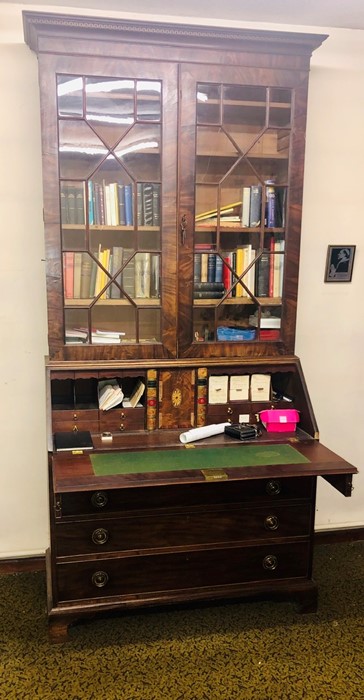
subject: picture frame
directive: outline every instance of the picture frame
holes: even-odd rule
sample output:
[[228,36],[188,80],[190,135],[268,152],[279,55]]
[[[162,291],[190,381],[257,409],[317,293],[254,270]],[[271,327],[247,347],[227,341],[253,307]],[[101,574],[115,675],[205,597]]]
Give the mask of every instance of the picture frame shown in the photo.
[[336,245],[328,245],[325,271],[324,282],[351,282],[356,246],[354,245]]

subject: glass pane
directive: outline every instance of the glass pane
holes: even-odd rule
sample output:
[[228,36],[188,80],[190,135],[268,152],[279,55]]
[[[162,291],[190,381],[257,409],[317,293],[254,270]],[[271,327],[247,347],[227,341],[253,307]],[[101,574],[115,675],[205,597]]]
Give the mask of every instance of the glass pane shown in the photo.
[[69,309],[65,308],[65,344],[83,344],[89,342],[88,317],[88,309]]
[[160,212],[160,205],[161,201],[160,197],[161,187],[159,183],[146,182],[144,183],[137,183],[137,221],[138,227],[160,227],[160,221],[161,217]]
[[86,249],[85,205],[85,183],[73,181],[60,181],[60,188],[61,219],[62,237],[62,244],[63,250],[70,249]]
[[135,307],[126,300],[114,304],[111,300],[103,301],[100,298],[91,309],[92,341],[93,344],[119,344],[128,340],[135,343],[136,313]]
[[144,181],[157,181],[161,179],[160,153],[161,153],[161,129],[160,125],[154,124],[137,124],[131,128],[125,136],[119,143],[114,150],[116,155],[122,163],[128,172],[135,180]]
[[59,116],[83,116],[83,79],[80,77],[57,75],[57,90],[58,112]]
[[137,81],[136,87],[137,93],[137,119],[141,121],[143,120],[154,121],[160,121],[161,117],[161,83],[158,81],[144,81]]
[[219,124],[221,121],[221,85],[205,84],[198,84],[197,89],[197,123],[202,124]]
[[243,342],[255,340],[257,336],[257,329],[250,324],[250,317],[256,313],[258,307],[248,298],[244,304],[240,301],[231,300],[231,304],[221,305],[217,310],[217,340],[221,341],[236,342]]
[[270,89],[269,104],[269,116],[268,121],[270,126],[286,127],[290,125],[291,117],[291,89],[272,88]]
[[91,129],[84,121],[60,120],[59,125],[59,154],[60,176],[65,179],[85,179],[90,176],[106,155],[108,151],[105,146]]
[[134,121],[134,80],[117,79],[86,78],[86,115],[87,119],[106,144],[111,148],[121,139],[125,132]]
[[279,339],[281,326],[281,306],[272,306],[268,307],[261,307],[256,310],[255,313],[250,316],[249,320],[250,326],[257,329],[258,339],[262,341],[267,340],[271,340],[273,341]]
[[161,342],[161,337],[160,322],[161,314],[160,309],[153,308],[149,309],[144,308],[139,310],[139,342]]
[[258,136],[265,127],[267,119],[266,96],[266,89],[261,87],[239,86],[224,86],[223,91],[223,124],[224,128],[231,138],[237,145],[243,154],[250,149],[255,142]]
[[89,221],[90,225],[122,226],[125,225],[132,226],[134,221],[134,191],[133,184],[130,180],[128,175],[124,169],[113,155],[110,154],[102,164],[95,172],[88,185],[88,203]]

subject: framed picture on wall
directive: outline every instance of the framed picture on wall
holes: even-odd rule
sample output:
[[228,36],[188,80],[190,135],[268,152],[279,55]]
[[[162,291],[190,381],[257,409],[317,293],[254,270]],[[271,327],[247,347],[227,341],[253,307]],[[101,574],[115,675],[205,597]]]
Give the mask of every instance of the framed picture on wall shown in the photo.
[[356,245],[328,245],[324,282],[351,282],[353,267]]

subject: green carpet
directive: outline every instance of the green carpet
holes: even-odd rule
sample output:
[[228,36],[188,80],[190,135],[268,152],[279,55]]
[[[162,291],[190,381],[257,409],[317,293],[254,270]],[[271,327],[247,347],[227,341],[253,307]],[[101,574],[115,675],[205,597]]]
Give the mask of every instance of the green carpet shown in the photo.
[[96,619],[71,627],[69,643],[61,645],[49,645],[47,639],[45,577],[43,573],[0,576],[0,700],[364,700],[364,541],[351,544],[323,545],[315,548],[314,575],[319,584],[319,612],[312,615],[298,615],[293,604],[286,602],[233,603],[211,607],[147,612]]
[[271,465],[282,464],[296,464],[310,461],[290,445],[239,445],[231,448],[185,448],[166,450],[152,450],[136,452],[124,452],[92,454],[90,457],[95,475],[100,476],[119,474],[199,469]]

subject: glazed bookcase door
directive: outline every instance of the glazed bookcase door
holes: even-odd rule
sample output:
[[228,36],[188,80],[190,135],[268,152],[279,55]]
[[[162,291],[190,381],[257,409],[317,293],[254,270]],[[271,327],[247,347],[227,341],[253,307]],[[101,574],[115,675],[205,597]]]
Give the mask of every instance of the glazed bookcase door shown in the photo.
[[[176,295],[169,278],[176,279],[175,213],[175,188],[172,165],[176,158],[173,143],[176,131],[176,104],[171,97],[177,81],[172,69],[152,68],[144,63],[88,60],[84,65],[80,60],[56,59],[53,71],[55,82],[54,106],[56,113],[55,127],[46,128],[47,138],[54,141],[54,156],[48,168],[53,168],[53,178],[45,175],[45,189],[50,191],[46,225],[53,219],[58,226],[50,226],[48,261],[59,254],[61,265],[55,281],[50,263],[52,316],[57,319],[50,341],[51,356],[86,359],[129,357],[174,356],[176,351],[175,323]],[[58,183],[55,188],[52,183],[58,171]],[[168,174],[167,183],[162,180],[162,173]]]
[[[306,99],[306,87],[295,72],[266,70],[258,75],[254,69],[214,68],[209,81],[209,68],[185,66],[182,75],[181,138],[182,147],[181,164],[180,222],[182,226],[180,262],[185,276],[194,281],[180,288],[180,349],[183,354],[202,356],[224,355],[279,354],[293,351],[297,285],[297,270],[300,230],[300,188],[302,184],[304,127],[302,104]],[[187,177],[187,171],[194,173],[194,181]]]

